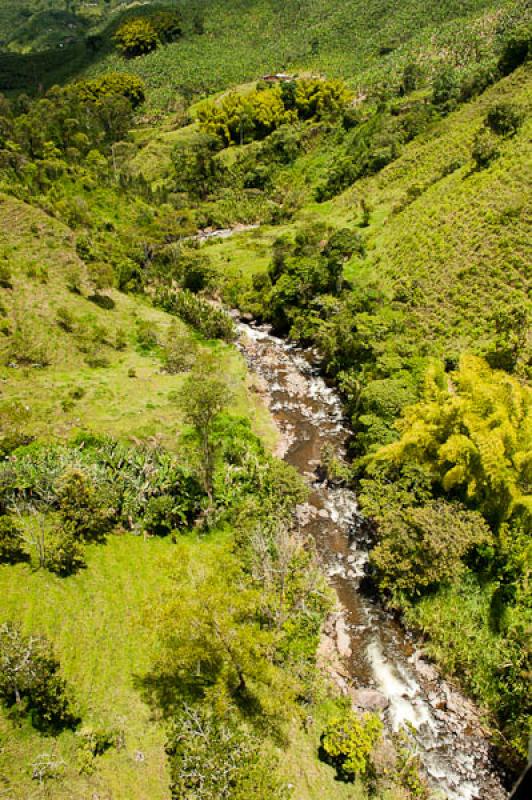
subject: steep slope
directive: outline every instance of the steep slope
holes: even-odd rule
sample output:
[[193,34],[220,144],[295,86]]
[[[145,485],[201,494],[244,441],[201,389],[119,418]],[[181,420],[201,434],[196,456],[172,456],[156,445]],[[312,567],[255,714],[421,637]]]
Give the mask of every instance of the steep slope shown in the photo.
[[[184,37],[142,58],[127,62],[112,53],[111,37],[122,18],[149,13],[152,8],[177,6],[158,2],[139,5],[97,6],[81,27],[98,33],[101,38],[96,51],[88,53],[74,26],[71,38],[59,40],[66,24],[63,19],[57,32],[55,49],[21,59],[16,55],[0,57],[0,89],[27,89],[36,83],[48,85],[76,75],[94,60],[97,70],[124,69],[133,70],[146,80],[152,90],[149,103],[156,108],[171,108],[176,92],[194,93],[216,91],[272,71],[305,69],[345,77],[357,88],[387,82],[397,82],[405,62],[413,57],[428,68],[448,60],[460,66],[473,68],[492,59],[492,43],[520,13],[520,3],[513,0],[448,0],[444,2],[412,0],[399,4],[385,0],[369,3],[358,0],[340,0],[324,10],[322,0],[312,0],[303,4],[298,0],[243,0],[229,4],[215,0],[204,0],[199,4],[182,0],[176,4],[184,18]],[[28,42],[39,42],[39,16],[30,19],[31,28],[22,34]],[[42,27],[49,31],[50,19],[42,18]],[[85,15],[87,7],[78,9]]]

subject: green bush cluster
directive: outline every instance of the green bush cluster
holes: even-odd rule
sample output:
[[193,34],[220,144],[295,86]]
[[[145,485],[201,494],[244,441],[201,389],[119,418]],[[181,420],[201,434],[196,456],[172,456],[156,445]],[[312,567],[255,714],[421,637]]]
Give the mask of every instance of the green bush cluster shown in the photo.
[[48,641],[43,637],[25,636],[19,627],[7,622],[0,625],[0,698],[4,705],[20,714],[29,713],[33,725],[39,730],[49,733],[57,732],[65,728],[75,728],[79,721],[72,704],[69,688],[60,673],[60,666]]
[[145,55],[156,49],[160,43],[166,43],[176,40],[182,33],[182,25],[180,13],[163,11],[152,15],[132,18],[121,24],[116,31],[113,38],[117,48],[127,59]]
[[300,79],[280,86],[259,88],[247,94],[228,94],[221,101],[203,104],[198,111],[198,119],[203,132],[219,138],[225,145],[234,144],[242,144],[257,139],[263,139],[281,126],[293,124],[297,119],[306,120],[316,120],[333,119],[340,117],[352,99],[352,95],[343,82],[336,80]]
[[166,311],[177,316],[185,322],[193,327],[207,339],[213,339],[218,338],[230,342],[236,338],[235,326],[230,316],[223,310],[214,306],[206,300],[185,289],[178,291],[167,289],[160,289],[156,297],[156,303]]
[[383,732],[383,724],[377,715],[368,714],[363,717],[358,716],[354,711],[346,712],[342,717],[331,718],[321,736],[321,747],[322,757],[336,767],[338,775],[342,779],[352,781],[359,776],[364,776],[368,777],[372,770],[371,755]]
[[200,511],[201,491],[194,477],[166,452],[147,448],[129,448],[107,439],[92,441],[84,437],[78,446],[49,446],[38,444],[19,449],[16,460],[0,463],[0,507],[8,511],[36,511],[49,517],[50,525],[43,522],[37,536],[26,536],[30,546],[22,548],[18,527],[9,516],[0,517],[6,560],[27,558],[26,554],[33,544],[40,565],[63,577],[71,574],[85,566],[84,544],[102,541],[117,524],[161,535],[188,527]]
[[15,563],[21,561],[27,560],[27,553],[25,548],[22,530],[20,525],[13,516],[8,515],[6,516],[0,516],[0,563]]

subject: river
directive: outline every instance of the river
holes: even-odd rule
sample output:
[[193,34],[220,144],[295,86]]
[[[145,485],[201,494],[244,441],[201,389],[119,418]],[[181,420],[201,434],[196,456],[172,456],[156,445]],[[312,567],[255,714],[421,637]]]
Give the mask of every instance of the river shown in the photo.
[[340,691],[350,695],[357,707],[379,709],[389,730],[396,730],[408,722],[416,728],[415,741],[429,783],[436,797],[451,800],[503,800],[508,797],[500,774],[491,758],[488,735],[482,725],[479,712],[470,701],[440,676],[411,635],[388,614],[374,597],[363,591],[369,544],[367,528],[358,509],[356,495],[349,488],[329,486],[318,474],[322,448],[328,443],[342,455],[350,432],[345,421],[340,397],[322,378],[312,354],[272,335],[268,328],[239,323],[239,346],[250,368],[257,376],[284,443],[282,456],[306,478],[311,490],[308,503],[297,510],[300,527],[314,537],[327,576],[338,597],[340,610],[329,623],[329,635],[334,641],[344,669],[334,676]]

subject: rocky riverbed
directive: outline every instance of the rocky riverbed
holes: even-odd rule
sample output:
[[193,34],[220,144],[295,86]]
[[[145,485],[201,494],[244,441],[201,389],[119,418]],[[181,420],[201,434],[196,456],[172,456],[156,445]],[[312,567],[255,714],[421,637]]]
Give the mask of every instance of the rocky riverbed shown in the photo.
[[240,323],[240,347],[255,377],[255,387],[268,404],[280,431],[279,454],[300,471],[311,487],[309,501],[298,508],[298,525],[315,538],[325,571],[338,597],[337,609],[326,622],[319,658],[340,692],[350,698],[355,708],[379,712],[389,731],[397,731],[406,723],[416,728],[415,741],[429,782],[438,797],[456,800],[504,800],[508,794],[490,753],[489,738],[478,709],[454,687],[440,676],[412,635],[403,629],[381,606],[378,600],[362,592],[362,582],[366,572],[370,542],[367,527],[360,515],[355,494],[349,488],[329,485],[320,473],[321,452],[326,444],[342,455],[349,432],[344,419],[340,398],[321,376],[313,355],[269,334],[269,328]]

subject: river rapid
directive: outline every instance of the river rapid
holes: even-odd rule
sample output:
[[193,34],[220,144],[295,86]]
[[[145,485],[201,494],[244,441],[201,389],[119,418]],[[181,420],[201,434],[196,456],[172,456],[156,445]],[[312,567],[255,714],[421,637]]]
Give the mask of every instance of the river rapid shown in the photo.
[[239,323],[239,346],[281,433],[282,456],[305,477],[311,489],[309,501],[297,510],[300,528],[314,537],[325,572],[338,597],[339,609],[326,624],[327,643],[336,651],[336,662],[342,666],[329,670],[341,693],[351,696],[354,707],[380,712],[388,730],[397,730],[407,722],[416,728],[415,741],[429,782],[437,797],[452,800],[503,800],[508,797],[501,776],[491,758],[488,737],[475,706],[440,676],[432,664],[425,658],[415,639],[388,614],[374,597],[363,591],[370,539],[353,490],[329,485],[320,476],[319,466],[322,448],[327,444],[343,455],[349,433],[339,396],[321,377],[315,354],[303,350],[272,335],[266,326]]

